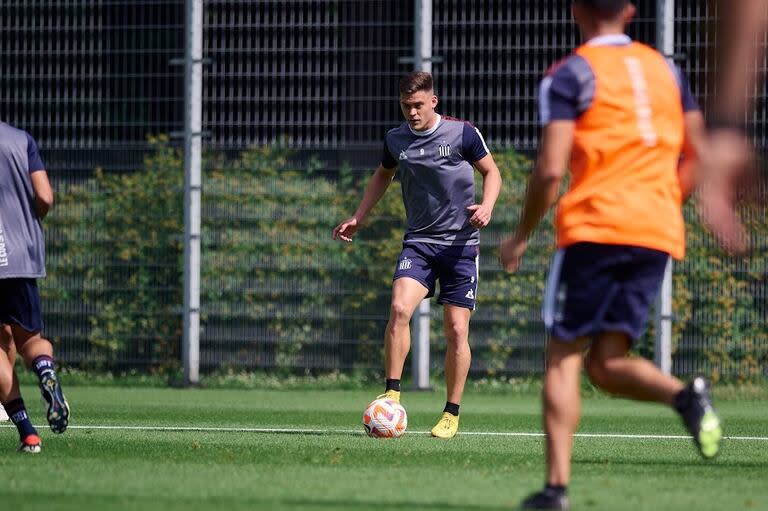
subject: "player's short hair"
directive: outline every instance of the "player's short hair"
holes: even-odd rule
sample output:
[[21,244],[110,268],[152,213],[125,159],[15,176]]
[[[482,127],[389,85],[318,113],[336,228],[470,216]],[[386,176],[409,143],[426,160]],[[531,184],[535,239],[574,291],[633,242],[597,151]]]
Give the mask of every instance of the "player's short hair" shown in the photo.
[[612,17],[618,15],[630,2],[630,0],[573,0],[573,2],[585,5],[593,9],[597,13],[606,17]]
[[430,72],[416,71],[403,76],[400,80],[399,85],[399,90],[400,94],[405,96],[413,94],[419,91],[433,91],[433,78]]

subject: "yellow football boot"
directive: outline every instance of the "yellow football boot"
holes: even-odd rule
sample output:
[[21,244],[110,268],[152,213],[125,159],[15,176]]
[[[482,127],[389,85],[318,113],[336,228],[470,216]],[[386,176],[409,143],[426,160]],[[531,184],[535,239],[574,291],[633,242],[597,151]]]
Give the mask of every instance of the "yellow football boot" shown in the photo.
[[400,401],[400,391],[398,391],[390,389],[391,390],[387,390],[384,394],[378,395],[376,399],[390,399],[395,401],[399,403]]
[[449,439],[455,436],[457,433],[459,425],[459,416],[456,416],[448,412],[443,412],[442,416],[431,432],[432,437],[444,439]]

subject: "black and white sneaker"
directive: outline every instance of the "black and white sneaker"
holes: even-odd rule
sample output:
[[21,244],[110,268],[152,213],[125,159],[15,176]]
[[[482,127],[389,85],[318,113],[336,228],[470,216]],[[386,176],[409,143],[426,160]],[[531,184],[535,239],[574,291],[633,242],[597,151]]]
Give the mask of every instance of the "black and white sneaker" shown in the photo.
[[565,493],[552,490],[548,488],[544,489],[531,495],[522,502],[520,508],[522,510],[569,510],[570,506],[569,499]]
[[70,412],[69,406],[64,396],[55,373],[51,372],[47,372],[42,376],[40,385],[41,393],[44,403],[47,420],[52,431],[58,434],[64,433],[67,429]]
[[678,412],[691,435],[701,455],[706,459],[711,459],[718,453],[720,442],[722,438],[722,431],[720,420],[713,407],[709,393],[709,385],[706,379],[700,376],[695,378],[675,398],[674,407]]

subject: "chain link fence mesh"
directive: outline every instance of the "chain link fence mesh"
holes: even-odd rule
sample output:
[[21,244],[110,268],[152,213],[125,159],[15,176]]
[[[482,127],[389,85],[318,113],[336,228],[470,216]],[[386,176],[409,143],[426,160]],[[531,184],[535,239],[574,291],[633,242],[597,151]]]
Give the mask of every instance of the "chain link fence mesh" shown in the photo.
[[[351,248],[330,242],[330,229],[354,209],[367,178],[379,161],[384,133],[401,122],[396,97],[398,78],[410,68],[399,59],[412,56],[413,2],[404,0],[207,0],[204,5],[204,145],[201,363],[203,370],[380,371],[382,338],[388,315],[390,283],[404,220],[396,183]],[[0,66],[0,117],[37,137],[60,201],[47,224],[49,278],[42,283],[46,332],[67,364],[96,369],[158,371],[178,369],[181,331],[182,184],[182,157],[175,134],[183,128],[184,68],[174,63],[184,52],[184,0],[5,1],[0,8],[0,37],[5,51]],[[579,35],[570,18],[569,1],[433,1],[433,53],[443,60],[433,65],[441,112],[474,122],[498,156],[507,190],[495,213],[496,222],[483,234],[479,307],[471,324],[474,375],[531,375],[543,370],[543,326],[539,317],[539,303],[552,242],[551,231],[539,230],[523,273],[512,280],[502,274],[495,260],[495,245],[513,226],[528,163],[510,150],[532,156],[538,141],[536,102],[538,83],[546,68],[576,47]],[[685,375],[702,372],[725,376],[766,375],[766,217],[762,206],[745,211],[755,233],[756,256],[738,261],[722,256],[700,228],[689,229],[690,257],[675,266],[675,373]],[[703,106],[717,93],[708,85],[718,69],[706,55],[716,41],[712,13],[703,1],[675,1],[675,55]],[[641,1],[629,34],[641,41],[655,45],[655,3]],[[757,105],[748,120],[759,152],[766,149],[766,90],[750,91]],[[432,370],[441,371],[444,346],[440,308],[432,307]],[[652,356],[651,331],[637,349]],[[765,75],[765,61],[755,65]]]

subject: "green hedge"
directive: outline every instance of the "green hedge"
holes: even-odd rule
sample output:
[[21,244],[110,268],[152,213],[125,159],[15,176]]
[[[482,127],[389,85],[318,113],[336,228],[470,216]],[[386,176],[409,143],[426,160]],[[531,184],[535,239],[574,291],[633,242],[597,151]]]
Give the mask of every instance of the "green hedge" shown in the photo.
[[[394,183],[352,245],[330,242],[330,230],[355,209],[370,173],[328,172],[314,158],[301,167],[291,163],[293,154],[277,146],[245,150],[234,159],[218,154],[206,154],[203,184],[202,357],[206,369],[277,368],[291,373],[298,369],[378,372],[382,361],[381,340],[389,306],[389,290],[405,219],[398,183]],[[141,367],[160,372],[178,369],[181,328],[183,228],[183,166],[180,152],[158,137],[140,170],[125,174],[96,171],[89,180],[60,186],[58,207],[47,223],[49,246],[49,275],[43,288],[47,316],[54,318],[48,332],[58,339],[71,364],[89,368]],[[688,205],[690,247],[686,261],[675,266],[675,334],[679,372],[705,372],[717,378],[752,380],[764,377],[767,360],[765,254],[746,261],[730,259],[714,248]],[[512,150],[495,153],[505,183],[490,226],[483,234],[478,308],[471,327],[474,375],[515,375],[542,370],[543,332],[538,313],[553,241],[550,216],[535,235],[521,273],[509,278],[495,263],[498,240],[514,228],[531,162]],[[433,365],[437,370],[444,345],[439,310],[433,309]],[[768,231],[764,215],[755,209],[749,217],[760,241]],[[637,346],[641,354],[652,356],[652,344],[647,340]]]

